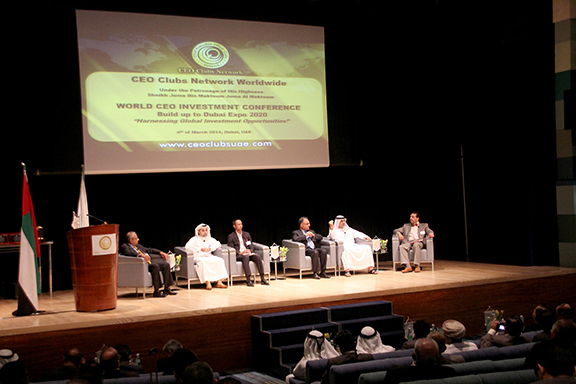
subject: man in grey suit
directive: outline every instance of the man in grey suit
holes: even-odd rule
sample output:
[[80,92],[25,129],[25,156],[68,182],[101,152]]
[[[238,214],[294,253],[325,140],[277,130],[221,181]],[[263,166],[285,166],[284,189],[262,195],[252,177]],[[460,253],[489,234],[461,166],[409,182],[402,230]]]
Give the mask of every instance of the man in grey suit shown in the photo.
[[405,267],[402,273],[412,272],[413,270],[410,264],[409,255],[411,248],[414,252],[414,256],[415,272],[421,272],[420,263],[421,255],[421,251],[425,246],[425,240],[426,236],[432,238],[434,237],[434,232],[429,227],[427,223],[420,223],[419,213],[415,211],[410,214],[410,223],[406,223],[401,227],[394,230],[392,235],[398,235],[399,240],[403,242],[399,247],[401,262]]

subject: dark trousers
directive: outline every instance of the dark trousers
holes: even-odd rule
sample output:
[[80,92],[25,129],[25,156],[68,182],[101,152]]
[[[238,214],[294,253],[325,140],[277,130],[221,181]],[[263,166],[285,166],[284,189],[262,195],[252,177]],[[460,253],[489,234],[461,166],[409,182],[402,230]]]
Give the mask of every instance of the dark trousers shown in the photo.
[[249,265],[250,261],[254,262],[262,279],[265,279],[263,262],[261,256],[256,254],[249,255],[245,255],[237,254],[236,257],[237,261],[241,261],[243,266],[244,271],[246,276],[246,279],[249,280],[252,273]]
[[168,261],[164,259],[159,255],[152,254],[154,255],[150,255],[151,259],[151,264],[148,265],[148,269],[151,274],[153,286],[155,291],[159,291],[162,285],[162,281],[160,277],[161,274],[164,282],[164,289],[168,289],[172,285],[174,284]]
[[313,249],[309,248],[306,248],[306,255],[311,257],[312,263],[312,268],[313,272],[317,273],[324,272],[326,268],[327,258],[327,250],[320,248]]

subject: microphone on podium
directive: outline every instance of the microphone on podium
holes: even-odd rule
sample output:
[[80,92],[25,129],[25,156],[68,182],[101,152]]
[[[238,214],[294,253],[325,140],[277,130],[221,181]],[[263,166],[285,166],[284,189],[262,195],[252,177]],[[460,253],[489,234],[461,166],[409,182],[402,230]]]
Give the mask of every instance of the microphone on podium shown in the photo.
[[86,215],[97,220],[101,222],[101,223],[105,225],[109,224],[105,221],[99,218],[89,214]]

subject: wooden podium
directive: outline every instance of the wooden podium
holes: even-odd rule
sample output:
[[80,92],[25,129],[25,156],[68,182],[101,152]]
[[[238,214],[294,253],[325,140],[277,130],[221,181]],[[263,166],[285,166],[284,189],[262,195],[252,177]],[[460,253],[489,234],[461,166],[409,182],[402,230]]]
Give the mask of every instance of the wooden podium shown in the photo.
[[75,229],[67,232],[74,297],[77,311],[88,312],[115,309],[117,304],[118,256],[118,244],[119,224],[106,224]]

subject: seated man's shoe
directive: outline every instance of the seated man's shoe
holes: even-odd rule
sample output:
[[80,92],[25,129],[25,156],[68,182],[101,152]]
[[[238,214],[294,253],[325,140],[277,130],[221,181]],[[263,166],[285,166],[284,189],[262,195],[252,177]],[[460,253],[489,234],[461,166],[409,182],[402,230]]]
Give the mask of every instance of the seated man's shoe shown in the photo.
[[218,281],[216,287],[219,288],[225,289],[228,288],[227,285],[226,285],[220,281]]
[[325,273],[326,272],[321,272],[320,275],[321,278],[330,279],[330,276]]
[[418,266],[416,266],[414,272],[417,273],[421,272],[421,268],[418,264]]
[[156,291],[153,293],[153,297],[166,297],[166,295],[161,291]]
[[206,282],[206,289],[208,290],[212,290],[212,286],[210,282]]
[[270,284],[268,280],[264,278],[264,279],[261,280],[261,285],[270,285]]
[[165,289],[163,293],[166,295],[176,295],[179,293],[170,289]]
[[314,273],[313,278],[316,279],[321,279],[320,275],[318,273]]
[[412,266],[408,266],[403,269],[405,270],[402,270],[402,273],[408,273],[413,271],[414,270],[410,267]]
[[246,285],[249,287],[254,287],[254,284],[251,279],[250,279],[246,281]]
[[346,271],[344,276],[347,277],[351,277],[351,273],[348,271]]

